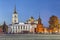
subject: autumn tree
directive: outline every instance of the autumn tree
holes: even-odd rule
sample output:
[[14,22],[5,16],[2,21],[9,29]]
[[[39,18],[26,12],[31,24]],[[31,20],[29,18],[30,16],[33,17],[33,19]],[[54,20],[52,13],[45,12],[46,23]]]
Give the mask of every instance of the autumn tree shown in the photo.
[[49,22],[49,27],[53,27],[51,28],[55,27],[58,27],[59,21],[58,17],[53,15],[53,16],[50,17]]
[[49,22],[49,29],[50,27],[53,31],[54,29],[54,33],[56,31],[57,33],[56,29],[57,31],[59,26],[59,21],[58,17],[53,15],[53,16],[50,17]]

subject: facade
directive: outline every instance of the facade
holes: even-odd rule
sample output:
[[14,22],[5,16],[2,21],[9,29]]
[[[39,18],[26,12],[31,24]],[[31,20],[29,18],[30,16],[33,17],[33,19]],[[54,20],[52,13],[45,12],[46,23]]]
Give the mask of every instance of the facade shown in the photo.
[[19,24],[10,25],[11,29],[11,33],[34,33],[34,28],[36,28],[36,25],[33,26],[30,24],[19,23]]

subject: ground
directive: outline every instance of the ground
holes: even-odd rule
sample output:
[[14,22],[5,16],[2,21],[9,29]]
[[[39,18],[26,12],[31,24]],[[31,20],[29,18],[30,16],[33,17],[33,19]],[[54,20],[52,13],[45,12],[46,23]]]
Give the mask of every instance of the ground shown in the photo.
[[0,34],[0,40],[60,40],[60,34],[56,35],[58,34]]

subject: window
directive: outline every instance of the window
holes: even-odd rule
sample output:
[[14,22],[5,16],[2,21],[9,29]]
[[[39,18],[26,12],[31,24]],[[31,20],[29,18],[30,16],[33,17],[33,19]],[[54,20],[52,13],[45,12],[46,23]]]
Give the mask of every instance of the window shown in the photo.
[[23,26],[23,29],[25,29],[25,26]]
[[20,29],[19,25],[18,28],[19,29]]
[[16,20],[15,21],[16,23]]
[[22,30],[22,25],[21,28]]
[[15,16],[16,18],[16,15]]
[[16,27],[16,34],[17,32],[17,25]]
[[26,25],[26,29],[27,31],[27,27]]

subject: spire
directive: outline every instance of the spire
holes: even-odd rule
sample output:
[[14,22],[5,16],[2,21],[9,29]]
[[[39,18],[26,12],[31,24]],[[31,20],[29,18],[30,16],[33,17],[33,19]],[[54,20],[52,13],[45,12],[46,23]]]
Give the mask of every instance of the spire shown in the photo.
[[39,13],[38,24],[41,24],[40,13]]
[[16,4],[14,7],[14,13],[18,13],[16,11]]
[[37,19],[40,19],[40,11],[39,14],[39,18]]
[[40,19],[40,11],[39,14],[38,19]]
[[5,21],[4,20],[4,25],[6,25]]
[[32,15],[31,18],[32,19],[34,19]]

